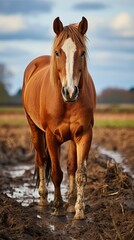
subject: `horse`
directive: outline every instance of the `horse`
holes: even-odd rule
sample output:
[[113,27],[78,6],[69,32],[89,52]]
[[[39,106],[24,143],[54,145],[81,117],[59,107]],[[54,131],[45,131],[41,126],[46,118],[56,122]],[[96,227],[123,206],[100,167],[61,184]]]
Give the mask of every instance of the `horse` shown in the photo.
[[[69,145],[67,165],[68,179],[68,205],[67,212],[74,212],[74,219],[85,219],[84,187],[86,183],[86,163],[88,158],[88,154],[91,146],[93,126],[94,124],[94,112],[96,101],[95,87],[92,79],[88,71],[87,64],[87,48],[86,44],[87,40],[86,34],[88,27],[88,21],[84,16],[78,24],[71,24],[66,26],[65,27],[58,16],[53,22],[53,29],[55,33],[52,49],[52,55],[40,56],[30,62],[25,70],[22,91],[22,99],[25,112],[31,132],[31,139],[36,153],[35,166],[35,171],[37,175],[40,198],[40,207],[49,204],[47,197],[48,193],[47,186],[47,180],[51,177],[54,187],[54,200],[53,202],[54,210],[53,214],[57,216],[62,215],[62,209],[65,209],[60,187],[63,177],[63,173],[61,169],[59,158],[60,158],[60,150],[61,146],[64,142],[69,141]],[[76,198],[74,203],[74,194]],[[74,193],[76,189],[76,196]]]

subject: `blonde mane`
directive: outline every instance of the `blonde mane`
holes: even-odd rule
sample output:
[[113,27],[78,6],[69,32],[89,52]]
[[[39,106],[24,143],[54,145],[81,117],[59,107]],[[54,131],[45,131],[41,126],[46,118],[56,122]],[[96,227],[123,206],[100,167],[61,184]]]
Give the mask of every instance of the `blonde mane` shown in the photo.
[[[55,62],[55,49],[61,45],[62,46],[65,40],[70,37],[74,42],[75,42],[76,46],[82,46],[86,53],[87,56],[87,51],[86,42],[87,38],[84,34],[84,37],[78,30],[78,25],[76,24],[71,24],[69,25],[64,27],[63,31],[60,34],[54,38],[54,40],[52,48],[52,55],[50,65],[50,79],[51,83],[56,84],[57,82],[56,69]],[[87,71],[87,67],[86,58],[85,56],[85,71]]]

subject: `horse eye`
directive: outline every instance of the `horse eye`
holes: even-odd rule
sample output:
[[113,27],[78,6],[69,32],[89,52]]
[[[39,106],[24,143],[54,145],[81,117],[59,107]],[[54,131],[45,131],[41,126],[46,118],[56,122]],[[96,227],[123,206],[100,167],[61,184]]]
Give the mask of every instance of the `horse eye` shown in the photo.
[[85,51],[82,51],[80,56],[83,57],[85,55]]
[[55,55],[57,56],[61,56],[60,55],[58,51],[55,51]]

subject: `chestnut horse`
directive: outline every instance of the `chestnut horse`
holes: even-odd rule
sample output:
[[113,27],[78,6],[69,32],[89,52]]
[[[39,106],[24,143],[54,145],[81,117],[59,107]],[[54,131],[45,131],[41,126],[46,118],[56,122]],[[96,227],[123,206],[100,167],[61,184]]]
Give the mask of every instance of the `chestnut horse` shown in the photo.
[[[40,205],[44,205],[48,204],[47,199],[46,174],[44,173],[50,169],[50,161],[51,163],[51,176],[54,186],[54,199],[55,215],[60,215],[63,204],[60,187],[63,177],[63,173],[61,169],[59,160],[61,143],[70,140],[68,159],[67,166],[69,180],[68,203],[68,211],[75,211],[74,219],[84,219],[84,186],[86,182],[86,163],[91,144],[94,119],[93,115],[95,106],[96,98],[95,90],[93,82],[87,68],[87,57],[86,38],[85,34],[88,27],[87,19],[83,17],[79,24],[72,24],[64,27],[58,16],[54,21],[53,26],[54,31],[56,34],[53,45],[52,56],[41,56],[33,60],[27,67],[24,74],[23,93],[23,104],[31,131],[31,137],[36,153],[35,169],[38,174],[39,182]],[[77,195],[75,205],[73,200],[75,184],[76,184]]]

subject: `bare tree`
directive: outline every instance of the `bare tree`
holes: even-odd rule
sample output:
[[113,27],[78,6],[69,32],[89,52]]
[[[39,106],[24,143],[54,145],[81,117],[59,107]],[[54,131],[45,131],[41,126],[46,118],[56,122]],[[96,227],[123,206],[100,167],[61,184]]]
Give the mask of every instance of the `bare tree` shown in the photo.
[[8,92],[11,87],[11,84],[10,79],[13,75],[13,72],[9,69],[8,69],[4,63],[0,63],[0,82]]

